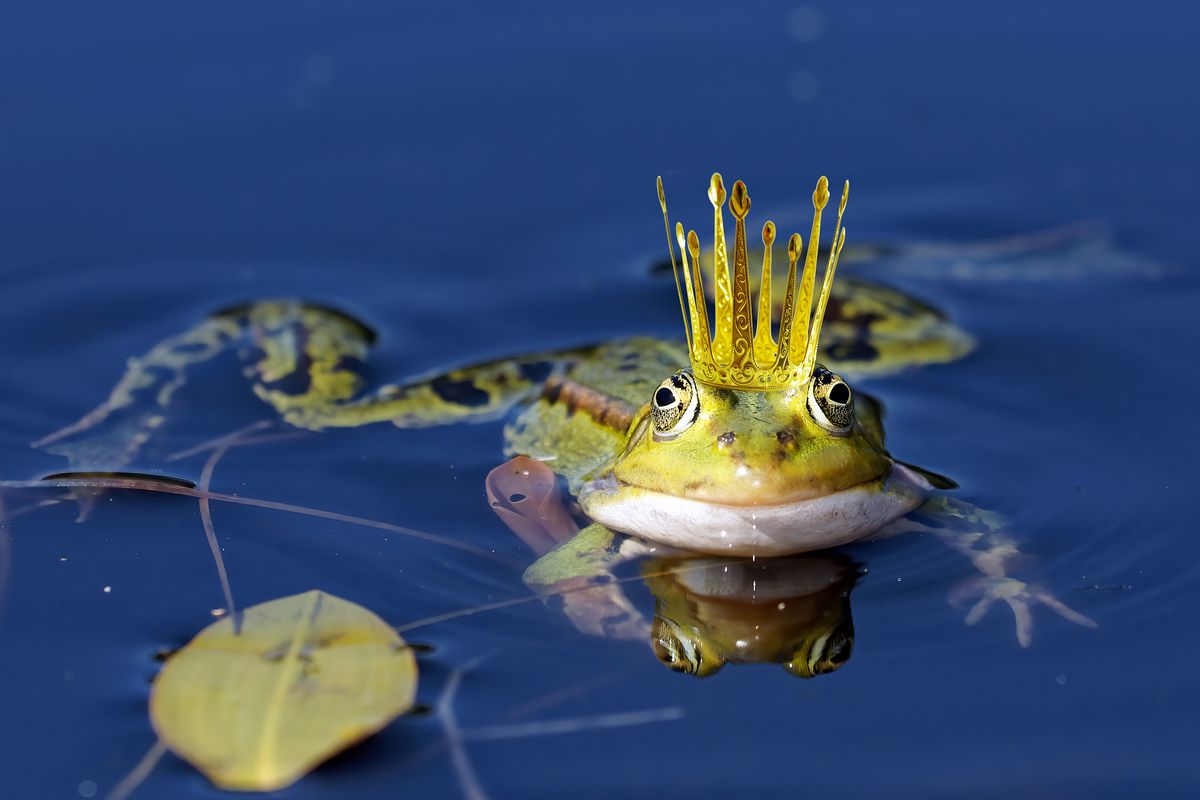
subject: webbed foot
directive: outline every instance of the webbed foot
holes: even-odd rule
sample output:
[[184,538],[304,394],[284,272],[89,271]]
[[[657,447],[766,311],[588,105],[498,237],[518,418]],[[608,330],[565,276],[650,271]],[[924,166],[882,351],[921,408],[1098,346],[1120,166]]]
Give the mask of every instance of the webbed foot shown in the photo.
[[1033,624],[1032,607],[1038,604],[1046,606],[1068,621],[1089,628],[1099,627],[1096,622],[1066,605],[1047,590],[1004,575],[980,575],[959,586],[950,595],[950,604],[960,607],[972,599],[977,598],[964,619],[965,624],[973,625],[979,622],[996,601],[1003,601],[1009,606],[1015,619],[1016,637],[1021,647],[1028,648],[1032,642]]

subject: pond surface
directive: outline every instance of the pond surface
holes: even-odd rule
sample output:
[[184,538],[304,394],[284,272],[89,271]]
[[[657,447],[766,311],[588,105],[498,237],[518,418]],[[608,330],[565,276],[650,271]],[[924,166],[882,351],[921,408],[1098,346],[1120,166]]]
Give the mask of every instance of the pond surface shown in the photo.
[[[297,4],[181,9],[134,3],[8,8],[0,34],[4,123],[0,136],[0,478],[23,481],[66,468],[62,460],[28,445],[95,407],[133,357],[220,307],[258,297],[301,296],[340,306],[380,332],[369,373],[378,382],[481,359],[641,333],[678,336],[674,287],[651,269],[665,255],[652,178],[666,175],[675,215],[701,228],[709,172],[747,179],[759,210],[800,220],[815,176],[852,177],[849,241],[917,245],[845,270],[902,289],[942,309],[979,341],[966,360],[862,383],[885,402],[891,452],[957,479],[959,496],[1006,515],[1032,558],[1022,572],[1100,624],[1087,630],[1039,608],[1032,647],[1021,649],[1002,605],[970,628],[946,599],[972,568],[931,537],[900,537],[794,563],[784,575],[843,575],[827,607],[853,620],[853,655],[840,671],[804,680],[775,665],[731,665],[706,680],[665,670],[646,645],[584,637],[555,608],[530,602],[428,625],[406,634],[425,646],[419,701],[435,706],[451,674],[471,663],[454,703],[481,791],[494,798],[801,793],[812,797],[1196,797],[1200,544],[1195,535],[1196,353],[1199,108],[1189,93],[1200,21],[1191,4],[1011,3],[720,4],[563,10],[562,4]],[[183,645],[223,602],[193,498],[112,492],[78,525],[75,504],[51,504],[7,522],[0,630],[0,757],[5,798],[104,796],[153,744],[145,704],[158,653]],[[487,507],[482,480],[502,458],[500,421],[422,431],[379,426],[271,441],[229,451],[214,474],[213,489],[382,520],[448,536],[496,554],[495,560],[346,522],[219,504],[212,511],[237,601],[244,606],[315,587],[360,603],[396,624],[526,595],[520,573],[532,556]],[[432,713],[403,719],[280,797],[466,796]],[[198,368],[175,401],[155,453],[179,451],[265,417],[232,358]],[[134,797],[213,797],[219,793],[187,765],[168,755]],[[197,480],[204,455],[131,466]],[[32,490],[5,496],[10,511],[55,495]],[[505,725],[583,719],[557,733]],[[635,581],[630,596],[649,615],[655,596]]]

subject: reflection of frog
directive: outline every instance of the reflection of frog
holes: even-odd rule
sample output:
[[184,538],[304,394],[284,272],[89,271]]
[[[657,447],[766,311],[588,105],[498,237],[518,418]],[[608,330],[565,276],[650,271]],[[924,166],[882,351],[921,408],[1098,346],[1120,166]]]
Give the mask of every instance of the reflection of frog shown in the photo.
[[[885,451],[879,404],[852,391],[838,371],[887,372],[905,364],[948,361],[969,349],[969,340],[937,313],[892,291],[858,284],[853,298],[834,290],[832,280],[845,235],[840,226],[844,194],[822,284],[815,283],[821,213],[830,196],[823,177],[813,195],[815,212],[807,253],[794,235],[788,245],[789,269],[782,290],[760,292],[757,332],[754,328],[745,229],[749,197],[739,181],[730,200],[736,223],[731,279],[723,225],[724,187],[715,175],[709,192],[714,208],[715,274],[712,317],[706,309],[697,236],[689,234],[682,270],[676,273],[687,344],[636,337],[585,348],[533,354],[456,370],[364,393],[355,363],[365,358],[373,337],[364,325],[326,308],[289,301],[262,302],[223,312],[137,358],[107,401],[77,423],[38,444],[70,458],[75,469],[117,469],[135,460],[152,437],[189,366],[240,346],[256,393],[294,426],[316,430],[388,421],[403,428],[475,421],[513,414],[505,430],[505,453],[553,469],[595,525],[542,558],[527,574],[528,583],[543,589],[569,581],[602,579],[641,543],[728,555],[776,556],[835,546],[881,532],[923,505],[902,527],[931,530],[965,554],[980,571],[981,603],[1003,598],[1017,613],[1019,639],[1028,642],[1028,604],[1045,601],[1077,621],[1087,622],[1048,596],[1012,579],[1005,571],[1015,550],[978,511],[932,494],[952,483],[896,461]],[[596,616],[612,622],[610,611],[633,618],[624,599],[604,590]],[[510,519],[530,516],[516,489],[495,503]],[[826,333],[821,366],[817,359],[822,322]],[[510,483],[534,471],[518,467],[508,477]],[[767,222],[762,237],[770,246],[775,227]],[[773,308],[780,310],[777,335],[771,321]],[[771,276],[769,246],[762,273]]]
[[807,555],[748,561],[741,559],[649,559],[643,565],[644,581],[657,600],[650,641],[658,660],[678,671],[703,677],[713,674],[727,663],[778,663],[794,675],[807,678],[832,672],[844,665],[851,655],[854,636],[849,595],[858,578],[857,564],[842,555]]

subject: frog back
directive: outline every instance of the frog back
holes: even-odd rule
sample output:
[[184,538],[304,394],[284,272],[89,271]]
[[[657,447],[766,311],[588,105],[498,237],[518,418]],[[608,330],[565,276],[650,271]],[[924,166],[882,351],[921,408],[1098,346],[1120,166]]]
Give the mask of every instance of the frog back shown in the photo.
[[605,343],[582,353],[546,382],[539,396],[525,407],[505,428],[505,455],[524,455],[544,462],[566,479],[573,494],[585,478],[609,464],[621,450],[630,427],[660,382],[689,363],[683,344],[645,337],[633,337]]

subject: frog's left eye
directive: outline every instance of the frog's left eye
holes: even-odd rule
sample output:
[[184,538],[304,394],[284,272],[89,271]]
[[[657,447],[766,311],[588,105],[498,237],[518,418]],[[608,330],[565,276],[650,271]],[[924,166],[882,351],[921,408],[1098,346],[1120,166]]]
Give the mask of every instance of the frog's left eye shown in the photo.
[[784,664],[785,669],[797,676],[807,678],[836,671],[844,665],[850,657],[853,649],[854,635],[853,624],[848,620],[844,620],[828,635],[801,644],[793,654],[792,660]]
[[682,371],[663,381],[656,389],[651,400],[651,416],[654,424],[655,436],[660,439],[671,438],[681,433],[694,423],[699,413],[699,393],[693,377],[687,371]]
[[818,365],[813,375],[808,400],[809,411],[820,426],[833,433],[840,434],[848,433],[854,420],[854,401],[852,391],[842,378]]

